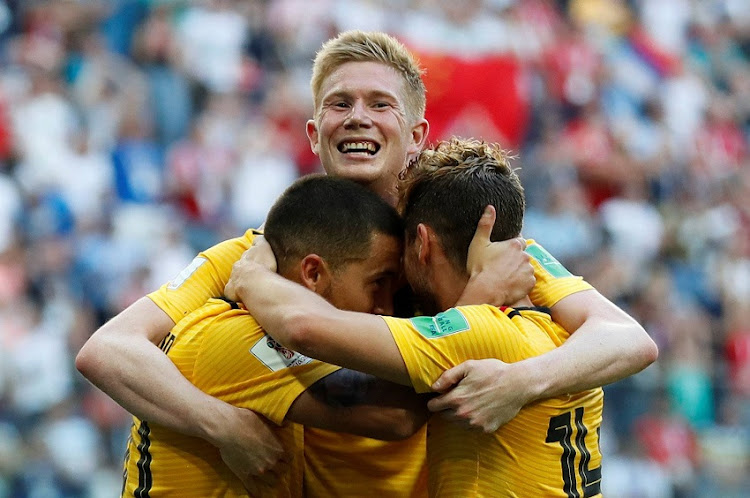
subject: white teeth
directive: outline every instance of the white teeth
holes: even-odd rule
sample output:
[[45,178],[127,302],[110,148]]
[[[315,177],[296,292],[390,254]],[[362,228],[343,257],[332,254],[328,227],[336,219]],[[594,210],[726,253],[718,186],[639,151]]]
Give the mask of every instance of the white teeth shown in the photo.
[[373,153],[376,151],[376,147],[374,143],[370,142],[348,142],[343,144],[341,148],[342,152],[357,151],[367,151]]

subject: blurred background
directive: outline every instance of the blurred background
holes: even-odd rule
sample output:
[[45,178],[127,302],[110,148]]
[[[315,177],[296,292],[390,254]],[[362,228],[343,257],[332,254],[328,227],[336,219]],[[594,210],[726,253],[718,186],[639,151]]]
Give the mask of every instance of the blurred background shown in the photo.
[[304,123],[312,112],[309,82],[312,57],[323,41],[346,29],[386,30],[418,54],[425,68],[432,141],[455,134],[497,141],[516,152],[529,204],[524,232],[638,319],[660,346],[660,361],[640,374],[607,388],[602,440],[605,497],[750,497],[750,99],[750,3],[745,0],[385,0],[220,0],[187,2],[176,0],[0,0],[0,498],[118,497],[129,416],[76,373],[73,360],[80,346],[104,321],[175,275],[199,251],[261,223],[273,199],[296,177],[321,169],[305,138]]

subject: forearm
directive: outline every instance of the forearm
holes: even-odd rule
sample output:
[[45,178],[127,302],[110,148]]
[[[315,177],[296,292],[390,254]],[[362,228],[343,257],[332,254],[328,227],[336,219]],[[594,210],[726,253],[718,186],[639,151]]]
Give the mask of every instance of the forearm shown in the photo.
[[562,346],[542,355],[525,360],[516,366],[522,367],[529,379],[531,401],[577,392],[605,385],[622,379],[640,371],[655,360],[655,347],[649,337],[632,325],[604,323],[593,320],[582,325]]
[[248,265],[246,274],[234,287],[236,298],[243,303],[251,314],[273,338],[285,346],[310,356],[317,357],[306,349],[307,340],[300,336],[300,326],[304,324],[306,317],[318,316],[339,311],[320,296],[281,276],[253,263]]
[[289,420],[327,430],[349,433],[382,440],[395,440],[407,438],[418,431],[427,420],[426,395],[417,395],[411,388],[399,385],[356,371],[342,369],[317,382],[295,401],[287,416]]
[[86,378],[135,416],[164,426],[179,432],[200,437],[213,442],[218,424],[227,416],[232,407],[205,394],[190,383],[155,343],[171,329],[172,321],[147,298],[144,298],[99,329],[86,343],[76,358],[76,366]]
[[[405,385],[411,385],[408,371],[388,326],[381,316],[340,310],[312,290],[284,278],[252,260],[252,251],[259,247],[253,247],[234,265],[232,275],[225,289],[226,298],[243,302],[250,313],[271,337],[286,347],[310,357],[329,363],[368,373],[389,381]],[[312,287],[316,286],[314,282],[307,282]]]

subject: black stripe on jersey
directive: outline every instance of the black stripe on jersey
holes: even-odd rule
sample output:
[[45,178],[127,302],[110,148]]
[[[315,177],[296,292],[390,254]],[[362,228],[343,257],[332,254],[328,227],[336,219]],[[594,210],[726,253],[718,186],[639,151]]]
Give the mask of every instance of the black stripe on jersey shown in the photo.
[[520,312],[525,311],[534,311],[544,313],[548,315],[551,315],[551,310],[547,307],[542,307],[533,306],[529,307],[513,307],[511,308]]
[[141,441],[137,447],[140,457],[137,463],[137,467],[139,471],[139,486],[134,492],[135,498],[149,498],[149,494],[153,484],[152,474],[150,466],[152,461],[152,456],[150,453],[150,429],[146,421],[142,421],[138,431]]
[[512,319],[513,318],[519,316],[521,316],[521,314],[517,309],[511,308],[506,308],[508,309],[504,310],[507,316]]
[[240,307],[237,302],[233,301],[230,300],[225,297],[222,296],[222,297],[217,298],[227,303],[231,306],[231,309],[240,309]]
[[125,491],[127,483],[128,473],[128,461],[130,457],[130,445],[132,441],[132,433],[128,437],[126,445],[126,450],[124,458],[123,469],[123,482],[121,491],[120,495],[124,496]]

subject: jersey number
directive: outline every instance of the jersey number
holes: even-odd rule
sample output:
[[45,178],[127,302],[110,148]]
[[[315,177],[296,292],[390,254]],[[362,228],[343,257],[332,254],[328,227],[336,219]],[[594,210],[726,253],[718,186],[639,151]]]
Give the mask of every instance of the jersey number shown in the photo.
[[[577,431],[574,449],[572,441],[573,426],[571,422],[571,412],[564,413],[551,418],[549,424],[546,441],[547,443],[557,442],[562,446],[563,452],[561,457],[562,475],[564,486],[563,490],[568,498],[587,498],[600,494],[601,468],[588,469],[591,455],[586,446],[585,439],[589,431],[583,423],[584,408],[580,407],[575,410],[575,417],[574,421]],[[575,465],[576,447],[581,454],[578,471],[582,484],[583,494],[578,490]]]

